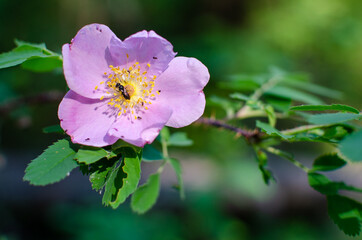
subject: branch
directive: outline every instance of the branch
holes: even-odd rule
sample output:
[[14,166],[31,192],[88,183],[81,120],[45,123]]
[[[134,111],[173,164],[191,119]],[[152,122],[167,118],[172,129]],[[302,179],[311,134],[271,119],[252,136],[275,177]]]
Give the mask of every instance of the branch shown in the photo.
[[252,143],[259,142],[264,133],[263,133],[256,129],[252,130],[249,130],[236,127],[233,126],[225,123],[219,120],[208,118],[202,117],[195,122],[196,123],[212,126],[229,130],[235,132],[238,136],[242,136],[250,143]]

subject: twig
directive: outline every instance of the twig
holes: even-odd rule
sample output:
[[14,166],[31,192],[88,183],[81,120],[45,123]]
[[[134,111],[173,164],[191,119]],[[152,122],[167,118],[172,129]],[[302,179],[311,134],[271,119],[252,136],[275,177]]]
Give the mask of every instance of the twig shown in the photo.
[[201,117],[200,119],[195,122],[197,123],[212,126],[229,130],[234,132],[238,135],[242,136],[250,143],[255,142],[259,142],[261,138],[261,137],[265,134],[256,129],[252,130],[242,129],[225,123],[219,120],[217,120],[209,118]]
[[63,92],[55,90],[54,91],[50,91],[41,93],[37,95],[31,96],[21,97],[11,100],[8,101],[3,104],[0,105],[0,115],[4,116],[5,115],[9,114],[9,112],[23,105],[29,105],[44,104],[48,103],[59,102],[64,96],[64,92]]

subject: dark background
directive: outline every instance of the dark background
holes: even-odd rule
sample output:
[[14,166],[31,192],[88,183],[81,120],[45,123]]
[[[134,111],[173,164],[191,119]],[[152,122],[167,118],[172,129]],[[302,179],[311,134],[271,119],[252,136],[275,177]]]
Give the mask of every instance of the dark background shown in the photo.
[[[57,113],[58,101],[46,104],[22,105],[1,116],[0,123],[0,239],[221,239],[225,240],[244,239],[347,239],[328,218],[324,198],[309,187],[304,173],[283,160],[270,158],[270,166],[278,181],[267,187],[263,182],[254,157],[242,139],[235,139],[233,134],[215,129],[193,126],[184,129],[195,142],[194,146],[186,149],[171,149],[171,155],[179,158],[183,164],[186,189],[186,200],[181,201],[172,186],[177,180],[170,168],[162,176],[163,186],[159,200],[154,209],[142,216],[132,213],[128,202],[115,211],[101,206],[101,196],[92,190],[87,178],[76,171],[63,181],[47,187],[34,187],[22,181],[26,165],[60,136],[42,133],[42,127],[58,124]],[[206,96],[225,93],[216,87],[218,82],[223,81],[232,74],[245,73],[264,73],[273,65],[286,70],[309,73],[315,83],[344,92],[344,98],[338,101],[361,109],[362,69],[362,2],[358,0],[277,0],[242,1],[232,0],[71,0],[0,0],[0,52],[10,51],[14,46],[14,38],[35,43],[45,42],[50,50],[60,52],[61,46],[70,41],[82,26],[92,23],[102,23],[108,25],[121,40],[142,29],[153,30],[171,42],[179,56],[196,57],[208,67],[211,75],[210,83],[205,90]],[[15,67],[0,70],[0,105],[16,97],[34,96],[45,91],[54,90],[65,93],[67,89],[63,75],[59,72],[36,74]],[[308,165],[319,154],[330,149],[325,145],[298,144],[284,147],[296,154],[297,158]],[[342,179],[361,187],[360,166],[356,165],[348,167],[331,177]],[[157,168],[157,163],[147,163],[142,165],[145,178]],[[331,104],[338,100],[325,99]],[[208,115],[215,110],[209,108]]]

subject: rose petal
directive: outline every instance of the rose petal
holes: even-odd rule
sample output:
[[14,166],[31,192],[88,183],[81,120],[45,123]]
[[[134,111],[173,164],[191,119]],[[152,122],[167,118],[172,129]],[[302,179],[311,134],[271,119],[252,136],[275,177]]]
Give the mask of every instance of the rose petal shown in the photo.
[[[70,44],[65,44],[62,49],[64,74],[69,88],[82,96],[90,98],[100,98],[106,90],[104,84],[100,85],[99,83],[106,80],[108,78],[103,74],[109,70],[109,65],[113,64],[108,48],[111,38],[116,35],[106,26],[99,24],[92,24],[84,27],[80,30]],[[94,89],[98,86],[97,90]]]
[[172,113],[172,111],[169,107],[160,105],[156,101],[150,105],[148,110],[146,110],[141,114],[137,114],[142,119],[130,119],[126,117],[121,117],[116,120],[118,121],[114,123],[109,131],[109,134],[137,146],[142,147],[146,144],[152,143],[158,135],[160,131],[164,126],[168,120]]
[[58,112],[58,116],[61,122],[60,123],[61,127],[65,130],[67,134],[71,136],[72,142],[92,146],[100,147],[110,145],[117,141],[118,138],[107,134],[109,129],[115,121],[115,114],[111,112],[107,102],[83,97],[71,90],[70,90],[65,96],[59,106]]
[[[167,67],[169,63],[174,57],[176,54],[173,50],[173,46],[165,39],[158,35],[153,31],[148,32],[144,30],[133,35],[124,40],[123,42],[116,37],[112,37],[110,45],[110,52],[115,62],[115,65],[127,68],[132,64],[138,61],[141,67],[141,71],[147,71],[147,76],[159,76]],[[146,65],[149,64],[150,66]]]
[[162,73],[160,77],[155,80],[155,90],[161,90],[161,92],[157,99],[160,103],[168,106],[173,110],[170,118],[166,124],[168,126],[178,128],[188,125],[197,120],[203,114],[205,106],[205,97],[202,91],[204,87],[208,82],[210,77],[208,70],[200,61],[194,58],[176,57],[170,63],[166,71]]

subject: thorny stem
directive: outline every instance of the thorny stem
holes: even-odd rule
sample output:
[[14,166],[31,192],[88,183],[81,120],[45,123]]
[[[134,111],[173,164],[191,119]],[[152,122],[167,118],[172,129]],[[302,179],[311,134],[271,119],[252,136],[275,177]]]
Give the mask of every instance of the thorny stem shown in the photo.
[[252,130],[248,130],[239,128],[225,123],[219,120],[217,120],[209,118],[201,117],[200,119],[195,122],[198,123],[199,123],[212,126],[229,130],[234,132],[238,135],[242,136],[249,142],[258,142],[260,139],[264,134],[257,130],[258,129]]
[[288,154],[278,149],[272,147],[268,147],[264,149],[270,153],[277,155],[284,158],[288,160],[292,163],[299,168],[300,168],[304,171],[307,172],[311,169],[308,168]]

